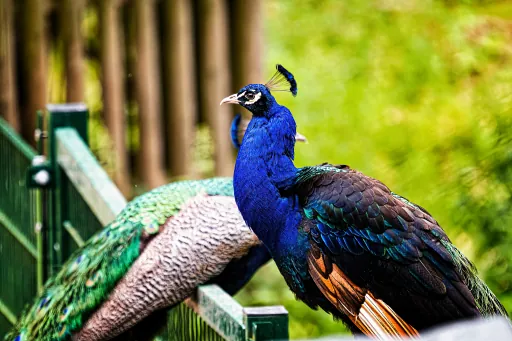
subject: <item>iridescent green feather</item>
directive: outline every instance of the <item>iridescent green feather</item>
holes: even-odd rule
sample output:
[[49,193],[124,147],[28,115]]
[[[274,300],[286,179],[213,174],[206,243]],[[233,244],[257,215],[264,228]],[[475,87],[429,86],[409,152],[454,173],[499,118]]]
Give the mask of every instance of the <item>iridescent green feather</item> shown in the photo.
[[[472,262],[465,256],[447,239],[442,239],[441,243],[451,255],[458,272],[463,276],[464,283],[467,285],[474,298],[478,309],[482,315],[487,316],[499,315],[508,316],[508,314],[505,308],[494,294],[484,282],[479,277],[476,268]],[[398,194],[392,193],[392,195],[408,205],[412,206],[419,209],[428,214],[428,212],[421,207],[414,204]]]
[[475,299],[476,305],[483,316],[489,316],[498,315],[509,316],[505,308],[494,294],[478,276],[476,268],[455,246],[448,241],[440,241],[452,256],[459,272],[463,275],[464,280]]
[[76,250],[58,273],[45,284],[42,293],[20,318],[18,322],[5,339],[18,341],[27,340],[56,341],[69,340],[72,333],[80,329],[90,315],[102,304],[116,284],[124,275],[139,255],[141,235],[144,231],[149,234],[159,233],[158,227],[180,210],[182,204],[195,195],[201,194],[233,196],[232,178],[216,178],[197,181],[186,181],[169,184],[158,188],[136,198],[128,204],[115,220],[88,240],[80,249]]

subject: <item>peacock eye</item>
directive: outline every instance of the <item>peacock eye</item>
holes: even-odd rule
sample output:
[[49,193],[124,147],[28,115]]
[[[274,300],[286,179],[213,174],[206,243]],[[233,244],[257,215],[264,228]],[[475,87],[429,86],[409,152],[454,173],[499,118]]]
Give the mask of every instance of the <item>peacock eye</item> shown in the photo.
[[245,94],[245,98],[248,100],[253,100],[255,98],[255,94],[251,92],[247,92],[249,93]]

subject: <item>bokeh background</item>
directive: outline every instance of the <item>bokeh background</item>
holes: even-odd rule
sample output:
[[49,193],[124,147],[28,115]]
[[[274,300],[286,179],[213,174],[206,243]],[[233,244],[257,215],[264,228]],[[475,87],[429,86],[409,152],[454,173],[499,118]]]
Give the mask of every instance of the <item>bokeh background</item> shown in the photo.
[[[235,92],[247,82],[264,82],[273,74],[275,63],[281,63],[296,76],[299,90],[296,99],[286,92],[275,95],[279,102],[289,107],[296,118],[299,130],[310,142],[296,147],[296,164],[300,166],[328,162],[346,164],[382,181],[394,191],[423,206],[435,217],[454,242],[477,265],[480,274],[512,313],[512,4],[508,1],[355,0],[175,1],[105,1],[84,4],[79,30],[84,55],[82,91],[77,98],[86,102],[91,111],[90,130],[92,148],[127,196],[131,197],[163,182],[181,178],[196,178],[231,173],[234,151],[226,144],[231,109],[215,109],[221,98]],[[41,25],[49,39],[40,54],[25,39],[38,36],[26,28],[40,19],[28,17],[37,7],[22,7],[10,0],[1,0],[4,8],[1,20],[3,33],[12,17],[17,20],[8,32],[19,41],[2,40],[2,44],[13,44],[15,53],[11,57],[11,78],[15,80],[15,102],[2,91],[0,113],[30,140],[30,121],[39,102],[64,102],[70,99],[70,72],[66,57],[69,53],[63,28],[73,27],[72,22],[62,26],[59,12],[67,2],[53,1]],[[293,338],[344,333],[344,328],[325,313],[311,310],[293,297],[273,264],[267,264],[237,297],[244,305],[284,304],[290,313],[290,331]],[[121,127],[114,131],[106,80],[120,76],[123,99],[118,109]],[[104,69],[110,55],[101,54],[120,41],[122,68],[109,76]],[[101,31],[113,17],[103,17],[114,2],[121,35],[109,42]],[[25,77],[41,71],[45,70],[35,85]],[[187,111],[193,119],[184,124],[187,115],[175,119],[172,113]],[[173,16],[182,27],[171,26],[164,15]],[[23,58],[35,53],[38,65],[33,73],[34,62]],[[41,7],[41,0],[23,0],[28,5]],[[168,43],[175,40],[178,31],[182,35],[175,45]],[[182,3],[181,10],[168,4]],[[192,130],[181,136],[182,127]],[[127,157],[119,160],[119,149]],[[146,119],[153,116],[149,127]]]
[[[474,1],[345,1],[314,1],[297,3],[293,1],[265,1],[265,66],[269,74],[273,63],[279,61],[291,70],[298,80],[299,93],[296,98],[278,93],[279,101],[288,106],[296,118],[299,131],[308,137],[309,144],[296,146],[296,165],[311,165],[326,161],[346,164],[382,181],[394,191],[423,206],[435,217],[454,242],[477,266],[480,273],[511,313],[512,309],[512,75],[512,4],[508,2]],[[313,312],[299,302],[286,290],[273,265],[269,265],[259,273],[250,285],[240,296],[244,301],[270,304],[277,301],[283,302],[291,313],[292,323],[290,330],[293,336],[318,335],[336,333],[340,326],[322,312]]]

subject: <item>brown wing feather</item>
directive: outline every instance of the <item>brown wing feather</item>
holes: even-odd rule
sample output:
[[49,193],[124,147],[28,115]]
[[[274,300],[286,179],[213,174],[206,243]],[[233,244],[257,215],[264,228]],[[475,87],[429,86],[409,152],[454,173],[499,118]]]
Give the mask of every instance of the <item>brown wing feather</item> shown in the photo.
[[325,259],[325,255],[313,244],[308,255],[308,263],[309,271],[316,285],[329,301],[341,312],[348,316],[351,321],[365,334],[380,339],[389,339],[389,337],[417,336],[418,332],[413,327],[408,324],[384,302],[374,296],[372,292],[360,287],[355,284],[342,272],[338,266]]

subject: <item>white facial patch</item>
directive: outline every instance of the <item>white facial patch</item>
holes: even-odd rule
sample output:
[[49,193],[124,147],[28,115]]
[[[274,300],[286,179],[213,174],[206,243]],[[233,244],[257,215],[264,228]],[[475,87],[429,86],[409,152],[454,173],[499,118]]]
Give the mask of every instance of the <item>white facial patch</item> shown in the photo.
[[245,95],[246,91],[244,91],[244,92],[237,96],[237,98],[240,98]]
[[258,92],[252,100],[248,101],[245,102],[246,106],[248,104],[253,104],[258,101],[261,97],[261,92]]

